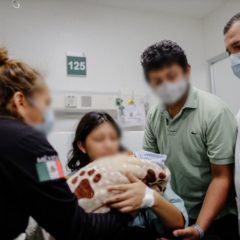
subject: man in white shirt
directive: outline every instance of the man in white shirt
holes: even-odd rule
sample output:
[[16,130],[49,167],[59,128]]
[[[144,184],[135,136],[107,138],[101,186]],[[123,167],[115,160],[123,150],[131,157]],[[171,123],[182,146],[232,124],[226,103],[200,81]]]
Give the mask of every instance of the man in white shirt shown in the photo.
[[[240,79],[240,12],[239,12],[230,19],[227,23],[224,28],[224,40],[227,53],[229,54],[231,66],[234,74]],[[237,202],[239,214],[240,212],[240,131],[238,132],[237,144],[236,145],[235,160],[235,184],[237,196],[236,200]],[[240,110],[237,116],[238,126],[239,129],[240,130]],[[238,215],[239,225],[240,227],[240,215]],[[239,227],[239,231],[240,233],[240,229]]]

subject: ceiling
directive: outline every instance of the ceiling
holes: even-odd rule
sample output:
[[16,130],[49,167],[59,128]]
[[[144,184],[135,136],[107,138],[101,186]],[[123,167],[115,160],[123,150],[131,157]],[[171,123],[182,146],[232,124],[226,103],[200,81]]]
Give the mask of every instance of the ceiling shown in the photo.
[[135,9],[147,10],[167,13],[180,15],[184,15],[198,18],[202,18],[210,13],[229,0],[88,0],[88,2],[96,3],[101,4],[107,5],[115,7],[121,7]]

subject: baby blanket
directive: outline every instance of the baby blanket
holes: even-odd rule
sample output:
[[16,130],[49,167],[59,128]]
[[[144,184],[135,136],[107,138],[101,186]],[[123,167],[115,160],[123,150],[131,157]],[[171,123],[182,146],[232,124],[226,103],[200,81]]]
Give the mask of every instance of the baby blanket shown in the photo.
[[120,154],[115,156],[99,159],[82,168],[67,180],[67,182],[71,190],[77,196],[79,205],[87,212],[104,213],[111,209],[102,203],[109,197],[117,193],[115,192],[108,192],[107,189],[110,185],[130,183],[125,174],[130,173],[139,178],[150,187],[156,190],[161,194],[166,190],[166,186],[170,179],[170,173],[161,158],[159,164],[155,158],[153,163],[152,161],[139,158],[133,155]]

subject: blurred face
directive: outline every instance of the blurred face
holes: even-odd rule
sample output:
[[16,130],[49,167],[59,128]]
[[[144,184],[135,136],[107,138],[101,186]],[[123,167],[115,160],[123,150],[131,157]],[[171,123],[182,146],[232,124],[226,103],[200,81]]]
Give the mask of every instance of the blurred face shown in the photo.
[[93,130],[87,137],[85,143],[79,143],[79,147],[81,151],[87,154],[91,160],[94,160],[99,158],[113,155],[118,153],[119,151],[120,140],[118,135],[114,127],[110,124],[106,122],[105,122]]
[[225,35],[224,39],[226,50],[230,56],[232,54],[240,53],[240,21],[238,21],[234,23],[230,29]]
[[171,64],[173,65],[166,66],[161,69],[149,71],[149,83],[154,93],[161,99],[162,103],[166,105],[167,106],[174,106],[179,104],[182,99],[186,96],[188,89],[190,73],[190,66],[185,72],[182,68],[182,67],[177,64]]
[[149,83],[151,87],[151,88],[155,89],[154,88],[158,87],[164,83],[168,82],[172,82],[171,83],[179,81],[181,79],[186,78],[184,79],[189,79],[190,75],[190,65],[187,70],[188,71],[184,71],[181,66],[180,66],[177,64],[172,64],[172,65],[164,67],[164,68],[158,70],[150,71],[149,74]]
[[40,88],[42,89],[37,91],[30,97],[26,97],[20,92],[16,92],[14,95],[13,99],[13,103],[19,115],[23,118],[25,122],[32,125],[35,124],[39,124],[43,123],[44,119],[43,112],[50,106],[51,100],[50,96],[49,91],[45,85],[44,87]]

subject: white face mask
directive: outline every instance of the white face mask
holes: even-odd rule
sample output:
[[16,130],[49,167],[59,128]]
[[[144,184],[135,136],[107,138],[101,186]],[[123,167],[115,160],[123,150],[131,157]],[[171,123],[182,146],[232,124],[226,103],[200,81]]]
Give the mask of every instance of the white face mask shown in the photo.
[[233,73],[239,78],[240,78],[240,53],[235,53],[237,54],[231,54],[230,57],[230,61]]
[[34,100],[30,99],[28,99],[31,104],[37,108],[38,108],[41,113],[43,118],[43,122],[42,123],[38,123],[32,124],[32,127],[36,129],[38,131],[44,134],[44,135],[48,135],[51,131],[54,125],[55,120],[55,116],[53,110],[51,108],[47,108],[44,110],[40,110]]
[[181,99],[186,92],[189,84],[188,80],[184,79],[180,79],[180,80],[173,82],[165,82],[153,90],[156,95],[161,99],[163,103],[167,105],[171,105],[175,103]]
[[53,127],[55,119],[55,116],[53,111],[51,111],[53,110],[48,108],[46,109],[42,112],[43,118],[43,123],[35,124],[32,125],[33,127],[34,128],[45,135],[48,135],[51,131]]

